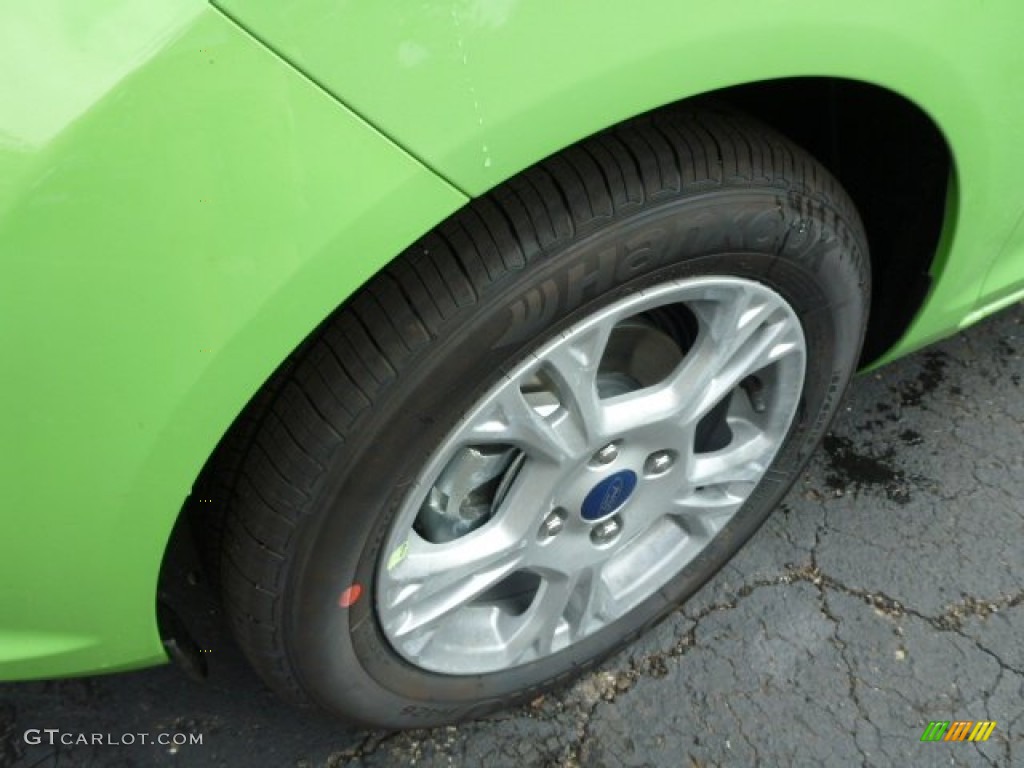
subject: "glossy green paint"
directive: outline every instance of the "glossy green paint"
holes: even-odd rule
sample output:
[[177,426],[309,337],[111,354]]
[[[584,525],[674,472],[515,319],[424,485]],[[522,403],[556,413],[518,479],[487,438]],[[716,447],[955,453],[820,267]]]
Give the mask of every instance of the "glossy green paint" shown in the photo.
[[965,327],[992,313],[1024,299],[1024,215],[1022,215],[1002,252],[992,264],[986,278],[983,293],[984,300],[970,315],[963,319],[961,325]]
[[1021,211],[1020,179],[1024,170],[1024,143],[1019,140],[1024,113],[1024,51],[1018,40],[1024,25],[1024,5],[1017,0],[865,0],[850,2],[736,0],[716,3],[705,0],[638,0],[628,3],[596,3],[591,0],[451,0],[447,2],[383,3],[372,0],[215,0],[221,7],[389,136],[470,195],[476,195],[567,144],[638,113],[697,94],[743,83],[797,76],[832,76],[869,82],[904,95],[931,115],[948,139],[957,164],[954,211],[933,270],[937,282],[924,310],[893,356],[950,333],[994,301],[1024,287],[1024,242],[1020,236],[1002,250]]
[[195,0],[33,0],[0,8],[0,378],[3,433],[0,464],[0,678],[52,676],[134,666],[165,659],[154,624],[157,575],[168,534],[199,470],[227,426],[266,376],[331,309],[417,236],[464,202],[463,196],[392,144],[206,3]]
[[223,0],[226,17],[203,0],[35,0],[0,7],[0,380],[3,433],[0,464],[0,677],[52,676],[130,667],[163,659],[153,616],[157,573],[169,531],[192,482],[225,428],[267,375],[325,315],[412,240],[465,202],[549,153],[634,114],[695,94],[755,80],[805,75],[852,77],[897,91],[926,109],[948,137],[956,162],[947,226],[933,270],[938,283],[898,353],[939,337],[1019,296],[1024,287],[1024,232],[1017,181],[1024,169],[1024,145],[1015,141],[1024,117],[1024,67],[1015,36],[1024,21],[1024,7],[1013,0],[864,2],[649,0],[627,4],[477,0],[392,4],[359,0]]

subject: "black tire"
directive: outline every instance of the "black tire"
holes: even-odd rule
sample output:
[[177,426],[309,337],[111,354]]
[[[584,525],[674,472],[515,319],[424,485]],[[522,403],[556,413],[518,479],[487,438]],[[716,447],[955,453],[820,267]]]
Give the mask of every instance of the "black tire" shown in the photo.
[[[221,571],[226,610],[245,655],[270,686],[296,703],[316,705],[350,722],[390,728],[418,727],[456,721],[529,699],[580,674],[662,618],[709,579],[759,527],[799,473],[829,424],[858,360],[870,297],[866,238],[853,204],[830,175],[806,153],[758,123],[714,107],[665,109],[604,132],[540,163],[474,202],[416,243],[354,296],[304,346],[264,415],[239,473],[225,532]],[[424,463],[465,410],[507,370],[549,337],[618,298],[667,281],[705,275],[732,275],[770,286],[795,310],[807,340],[806,374],[798,412],[779,453],[740,511],[691,564],[623,618],[556,654],[506,670],[476,675],[446,675],[419,668],[394,651],[377,620],[373,591],[381,552],[394,515]],[[363,595],[343,609],[338,597],[350,585],[360,585]]]

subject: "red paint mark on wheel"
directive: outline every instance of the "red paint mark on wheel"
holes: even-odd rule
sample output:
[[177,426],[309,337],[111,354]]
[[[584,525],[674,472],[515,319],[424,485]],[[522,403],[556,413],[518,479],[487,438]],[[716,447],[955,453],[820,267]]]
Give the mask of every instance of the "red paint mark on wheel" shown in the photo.
[[354,584],[342,592],[339,599],[339,606],[343,608],[348,608],[357,602],[362,593],[362,588],[360,584]]

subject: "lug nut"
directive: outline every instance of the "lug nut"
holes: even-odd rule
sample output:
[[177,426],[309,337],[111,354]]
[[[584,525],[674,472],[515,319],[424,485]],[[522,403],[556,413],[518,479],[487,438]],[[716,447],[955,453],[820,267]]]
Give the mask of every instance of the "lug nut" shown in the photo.
[[604,465],[609,464],[615,461],[618,455],[618,446],[614,443],[609,443],[594,454],[593,459],[593,463]]
[[671,467],[674,462],[675,456],[672,451],[664,450],[652,453],[645,462],[644,469],[644,473],[648,475],[658,475],[664,473]]
[[551,538],[557,535],[563,530],[566,516],[565,512],[561,510],[555,510],[547,515],[543,521],[540,528],[539,535],[541,539],[547,538]]
[[595,525],[591,531],[591,536],[592,542],[596,545],[606,544],[615,538],[620,532],[622,527],[621,522],[618,516],[614,516]]

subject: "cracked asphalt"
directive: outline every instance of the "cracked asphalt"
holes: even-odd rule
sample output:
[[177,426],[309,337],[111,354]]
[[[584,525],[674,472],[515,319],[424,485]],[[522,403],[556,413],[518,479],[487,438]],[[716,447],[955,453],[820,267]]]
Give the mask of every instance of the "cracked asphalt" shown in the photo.
[[[109,677],[0,685],[0,766],[347,766],[527,766],[1024,765],[1024,471],[1024,397],[1024,307],[1017,306],[962,334],[856,381],[832,432],[787,499],[750,544],[692,600],[657,628],[574,686],[512,711],[461,726],[395,734],[347,731],[326,719],[281,706],[248,671],[199,585],[191,599],[201,612],[200,641],[210,649],[211,679],[193,683],[171,666]],[[202,746],[54,746],[25,744],[27,728],[56,728],[75,733],[191,732],[203,735]],[[985,744],[919,742],[929,720],[997,720],[995,731]]]

